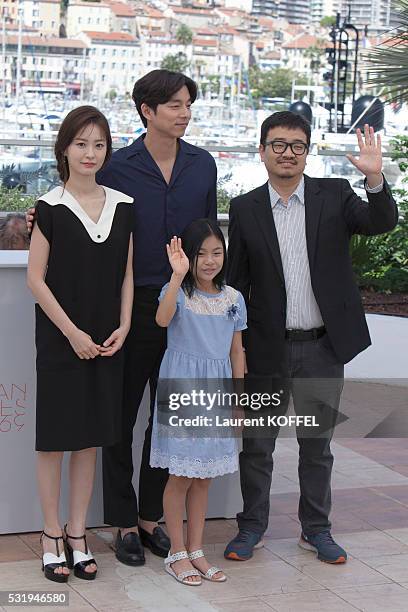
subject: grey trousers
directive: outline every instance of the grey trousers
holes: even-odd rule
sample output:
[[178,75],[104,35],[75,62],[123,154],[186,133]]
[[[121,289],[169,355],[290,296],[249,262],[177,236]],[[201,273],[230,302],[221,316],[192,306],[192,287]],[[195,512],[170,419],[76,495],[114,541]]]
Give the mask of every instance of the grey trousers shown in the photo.
[[[314,414],[332,414],[336,420],[344,379],[344,365],[338,362],[330,344],[327,334],[316,340],[297,342],[286,340],[286,370],[288,374],[287,387],[289,393],[292,397],[296,414],[310,414],[312,405]],[[332,431],[318,437],[305,437],[297,432],[299,448],[299,461],[298,470],[300,489],[300,497],[298,513],[303,532],[308,536],[331,528],[329,516],[331,508],[331,476],[333,461],[330,445]],[[273,435],[269,430],[267,435],[246,435],[243,431],[243,449],[240,455],[240,469],[241,489],[244,503],[242,512],[237,515],[239,529],[248,529],[257,533],[264,533],[268,525],[273,464],[273,455],[278,429]],[[288,406],[287,402],[279,408],[279,414],[285,414]]]

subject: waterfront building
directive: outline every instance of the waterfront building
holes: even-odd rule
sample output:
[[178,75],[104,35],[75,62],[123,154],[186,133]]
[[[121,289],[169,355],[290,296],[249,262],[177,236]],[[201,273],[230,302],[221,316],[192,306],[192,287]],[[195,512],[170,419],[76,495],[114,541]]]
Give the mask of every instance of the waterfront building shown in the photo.
[[110,32],[84,31],[78,34],[78,38],[89,48],[89,59],[86,72],[86,81],[93,94],[101,98],[112,92],[123,95],[127,92],[131,93],[134,83],[143,73],[141,61],[140,44],[138,40],[128,33]]
[[61,9],[60,0],[25,0],[22,2],[23,16],[23,23],[28,26],[32,26],[40,31],[41,35],[59,37],[60,19],[60,15]]
[[85,2],[81,0],[70,0],[66,12],[66,30],[68,38],[75,36],[80,32],[84,30],[102,32],[109,32],[111,28],[111,8],[109,4],[98,0],[91,2]]
[[[87,62],[87,47],[83,41],[77,40],[51,37],[47,38],[33,35],[23,35],[21,42],[21,76],[20,85],[23,92],[53,93],[60,92],[66,92],[79,93]],[[18,55],[18,36],[14,34],[5,36],[6,50],[4,72],[7,95],[14,96],[16,89],[16,82]]]

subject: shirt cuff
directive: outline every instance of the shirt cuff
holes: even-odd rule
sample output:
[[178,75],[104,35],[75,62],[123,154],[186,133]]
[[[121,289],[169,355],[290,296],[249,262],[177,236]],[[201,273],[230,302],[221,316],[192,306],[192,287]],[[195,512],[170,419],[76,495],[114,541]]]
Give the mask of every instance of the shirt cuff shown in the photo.
[[381,183],[377,186],[373,187],[369,187],[367,181],[367,179],[365,179],[364,184],[365,189],[367,193],[378,193],[382,191],[384,186],[384,179],[382,179]]

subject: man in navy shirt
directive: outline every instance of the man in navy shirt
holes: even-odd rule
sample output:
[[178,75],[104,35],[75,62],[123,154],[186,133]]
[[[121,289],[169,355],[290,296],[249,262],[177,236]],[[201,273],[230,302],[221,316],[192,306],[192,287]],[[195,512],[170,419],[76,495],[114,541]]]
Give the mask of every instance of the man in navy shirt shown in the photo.
[[154,70],[135,83],[132,97],[147,132],[132,144],[115,152],[110,162],[97,176],[98,183],[121,191],[134,198],[134,224],[133,231],[135,288],[132,324],[125,346],[125,369],[122,442],[103,450],[104,500],[105,522],[119,527],[115,547],[117,559],[129,565],[141,565],[145,562],[143,546],[148,546],[155,554],[166,557],[170,546],[169,538],[157,524],[163,513],[162,498],[167,479],[167,471],[149,466],[152,418],[151,414],[143,448],[139,486],[139,509],[132,481],[133,470],[132,453],[133,430],[146,384],[150,382],[151,413],[153,409],[158,371],[166,345],[166,330],[154,323],[160,289],[169,280],[171,273],[165,247],[173,235],[179,235],[192,220],[205,217],[217,218],[216,188],[217,171],[214,160],[209,153],[181,140],[191,118],[191,106],[197,95],[196,83],[183,74],[162,70]]

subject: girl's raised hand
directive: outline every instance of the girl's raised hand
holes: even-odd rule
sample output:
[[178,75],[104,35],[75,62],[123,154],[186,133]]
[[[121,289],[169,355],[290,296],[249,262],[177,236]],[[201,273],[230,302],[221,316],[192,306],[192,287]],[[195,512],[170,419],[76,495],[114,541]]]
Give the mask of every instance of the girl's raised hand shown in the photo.
[[174,236],[171,240],[170,245],[167,244],[166,247],[169,260],[171,266],[175,275],[183,279],[189,269],[189,261],[182,248],[181,239]]

